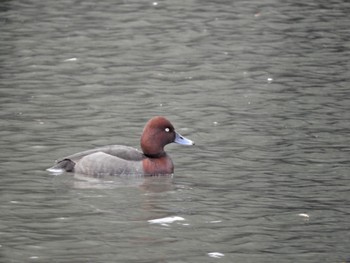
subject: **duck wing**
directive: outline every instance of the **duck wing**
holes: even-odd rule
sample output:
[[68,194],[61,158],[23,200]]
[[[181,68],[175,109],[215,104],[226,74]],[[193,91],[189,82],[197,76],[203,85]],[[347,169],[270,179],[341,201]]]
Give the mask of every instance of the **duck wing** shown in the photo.
[[75,166],[82,158],[90,155],[94,155],[96,153],[103,153],[105,157],[116,157],[123,160],[140,161],[144,159],[145,157],[143,153],[136,149],[131,147],[120,145],[109,145],[107,146],[101,147],[80,152],[61,158],[57,160],[54,166],[48,169],[50,171],[64,170],[68,172],[72,172]]

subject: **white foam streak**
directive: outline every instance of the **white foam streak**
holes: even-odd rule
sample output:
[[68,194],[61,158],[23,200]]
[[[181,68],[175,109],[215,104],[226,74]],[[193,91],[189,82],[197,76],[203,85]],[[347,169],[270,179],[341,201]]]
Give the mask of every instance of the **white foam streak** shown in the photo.
[[177,216],[171,216],[173,217],[168,217],[156,219],[148,220],[149,223],[154,224],[165,224],[172,223],[178,221],[184,221],[185,219],[181,217]]

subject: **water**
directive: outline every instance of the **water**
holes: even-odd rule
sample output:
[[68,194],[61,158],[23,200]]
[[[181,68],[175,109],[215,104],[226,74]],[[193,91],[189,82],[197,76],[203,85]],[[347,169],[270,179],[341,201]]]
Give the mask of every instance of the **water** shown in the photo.
[[[1,135],[0,262],[349,262],[350,258],[350,185],[349,181],[350,59],[350,4],[346,1],[117,1],[2,1],[0,5],[0,106]],[[125,144],[138,148],[140,134],[146,121],[154,115],[166,115],[180,133],[196,142],[196,147],[167,146],[175,165],[175,177],[133,178],[115,178],[103,181],[73,177],[68,174],[56,176],[44,171],[59,157],[89,148],[110,144]]]

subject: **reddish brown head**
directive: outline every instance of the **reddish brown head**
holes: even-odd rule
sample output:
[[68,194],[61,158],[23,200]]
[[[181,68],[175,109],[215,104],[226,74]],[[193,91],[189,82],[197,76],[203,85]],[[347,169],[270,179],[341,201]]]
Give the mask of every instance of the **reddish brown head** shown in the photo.
[[174,142],[181,144],[188,145],[193,145],[193,142],[183,137],[179,134],[175,132],[173,125],[164,117],[160,116],[156,116],[148,121],[145,126],[141,138],[141,147],[144,154],[149,157],[159,157],[165,155],[164,147],[168,144]]

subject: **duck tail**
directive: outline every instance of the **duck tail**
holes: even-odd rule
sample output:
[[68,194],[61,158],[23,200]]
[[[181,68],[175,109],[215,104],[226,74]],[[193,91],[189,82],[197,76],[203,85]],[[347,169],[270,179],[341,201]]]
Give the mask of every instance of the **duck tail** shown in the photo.
[[73,172],[74,170],[75,162],[69,159],[64,159],[60,161],[59,161],[53,166],[47,169],[47,171],[54,173],[61,173],[65,171],[68,172]]

